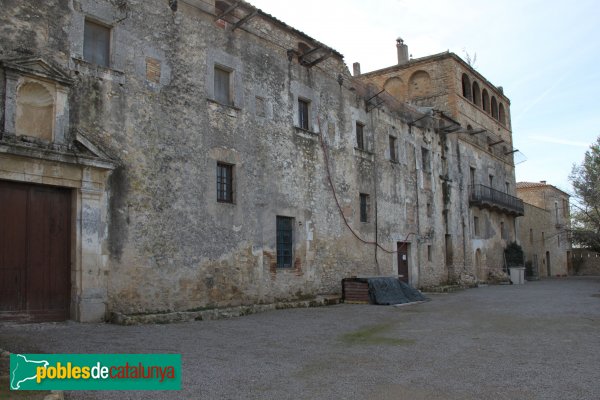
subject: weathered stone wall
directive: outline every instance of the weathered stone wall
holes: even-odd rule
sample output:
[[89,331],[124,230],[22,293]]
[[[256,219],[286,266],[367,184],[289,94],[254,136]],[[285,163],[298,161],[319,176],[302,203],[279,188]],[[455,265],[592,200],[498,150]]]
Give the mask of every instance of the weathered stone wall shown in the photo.
[[[543,185],[533,188],[517,188],[518,196],[525,201],[525,215],[519,219],[519,238],[525,254],[526,260],[532,262],[532,265],[537,266],[540,276],[547,276],[566,275],[569,269],[569,259],[568,255],[571,250],[571,246],[568,229],[570,223],[568,201],[568,196],[550,185]],[[565,203],[563,208],[563,199]]]
[[[430,117],[412,124],[421,115],[384,104],[374,108],[366,105],[361,90],[336,52],[311,68],[300,64],[297,56],[304,44],[314,48],[321,44],[260,13],[233,31],[231,24],[215,20],[215,8],[204,3],[179,2],[175,12],[166,1],[97,1],[87,0],[34,2],[7,1],[0,19],[0,56],[4,59],[23,55],[40,56],[65,69],[74,81],[69,92],[69,126],[64,142],[69,143],[81,132],[118,162],[99,201],[106,205],[97,209],[105,221],[98,236],[102,267],[93,270],[109,310],[125,313],[194,309],[300,299],[318,294],[340,292],[340,279],[356,275],[393,275],[398,273],[398,242],[409,242],[409,281],[419,287],[434,286],[477,273],[471,258],[475,248],[495,249],[501,242],[493,228],[488,228],[483,245],[470,240],[468,193],[469,166],[497,171],[498,179],[510,179],[513,170],[450,134],[441,136],[437,119]],[[405,77],[406,86],[398,86],[399,95],[414,99],[413,104],[455,109],[446,90],[453,76],[452,59],[417,67]],[[86,17],[111,27],[110,67],[97,66],[83,59],[83,28]],[[293,268],[277,268],[276,216],[294,217]],[[233,165],[233,203],[217,202],[216,162]],[[231,72],[231,105],[217,102],[213,83],[215,65]],[[309,130],[298,128],[298,98],[309,102]],[[368,220],[361,223],[359,193],[369,194]],[[366,149],[357,149],[356,123],[364,124]],[[390,137],[396,138],[397,159],[391,160]],[[494,227],[502,216],[484,215]],[[485,263],[497,265],[489,249]],[[333,182],[340,208],[336,203],[329,179]],[[514,229],[507,218],[507,230]],[[344,220],[361,239],[355,237]],[[242,17],[244,8],[235,11]]]
[[537,267],[540,276],[550,276],[563,275],[567,274],[568,262],[567,254],[570,249],[570,244],[565,231],[557,227],[553,220],[551,212],[537,207],[525,202],[525,216],[521,217],[519,221],[519,235],[520,243],[524,251],[526,262],[530,261],[532,265]]
[[585,249],[573,249],[571,263],[573,267],[569,274],[589,276],[600,276],[600,253],[593,252]]

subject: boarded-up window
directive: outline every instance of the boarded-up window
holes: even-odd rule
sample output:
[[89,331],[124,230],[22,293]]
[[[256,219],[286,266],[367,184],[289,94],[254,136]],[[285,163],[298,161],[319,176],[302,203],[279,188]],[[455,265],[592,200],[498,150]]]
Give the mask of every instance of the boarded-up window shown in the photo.
[[17,135],[25,135],[40,138],[49,141],[53,140],[54,112],[54,104],[53,95],[46,87],[39,83],[33,82],[27,82],[20,86],[17,93],[17,106],[15,126]]
[[84,29],[84,52],[83,50],[84,59],[88,62],[103,66],[108,67],[110,63],[109,61],[110,57],[110,28],[88,20],[86,19]]
[[290,217],[277,216],[277,267],[280,268],[291,268],[293,259],[293,223],[294,219]]
[[214,92],[215,100],[222,104],[228,105],[232,105],[231,86],[231,76],[232,72],[219,66],[214,66]]

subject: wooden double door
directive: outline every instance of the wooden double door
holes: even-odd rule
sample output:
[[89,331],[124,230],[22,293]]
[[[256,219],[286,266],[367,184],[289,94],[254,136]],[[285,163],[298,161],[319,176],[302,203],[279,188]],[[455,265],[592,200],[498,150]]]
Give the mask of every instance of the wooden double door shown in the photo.
[[0,181],[0,319],[6,320],[35,321],[57,321],[69,319],[70,307],[71,253],[70,249],[71,237],[71,191],[67,189],[5,181]]

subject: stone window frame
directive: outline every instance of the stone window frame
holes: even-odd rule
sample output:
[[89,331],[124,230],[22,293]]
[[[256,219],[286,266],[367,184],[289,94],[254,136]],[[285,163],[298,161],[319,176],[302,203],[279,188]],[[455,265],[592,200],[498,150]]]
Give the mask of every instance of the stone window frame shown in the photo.
[[4,123],[3,130],[5,135],[16,135],[18,100],[18,94],[21,87],[29,83],[39,84],[48,90],[53,97],[53,123],[50,143],[64,144],[69,130],[69,90],[73,82],[66,73],[39,58],[31,57],[29,58],[20,58],[3,61],[0,65],[4,72],[4,97],[3,101],[4,111]]
[[[110,69],[113,65],[112,58],[114,41],[113,36],[113,26],[96,18],[92,16],[86,15],[84,18],[84,25],[82,45],[82,59],[88,63]],[[106,54],[107,58],[107,64],[101,64],[90,59],[85,57],[86,49],[86,43],[85,36],[86,28],[88,23],[108,30],[108,53]]]
[[[214,100],[219,103],[223,105],[230,106],[235,106],[233,93],[235,81],[234,77],[235,75],[235,71],[228,67],[215,63],[213,67],[213,90]],[[216,93],[220,90],[217,90],[218,84],[218,77],[221,73],[222,78],[227,81],[226,93]]]
[[[240,58],[229,54],[219,49],[211,49],[207,52],[205,84],[207,100],[214,102],[223,106],[238,109],[242,108],[244,99],[242,78],[244,74],[243,64]],[[230,104],[224,104],[216,99],[215,93],[215,89],[214,85],[215,81],[215,68],[230,71],[230,84],[231,100]]]
[[[300,82],[296,81],[292,81],[290,84],[290,92],[292,97],[291,102],[292,125],[297,129],[314,133],[318,132],[317,113],[320,102],[319,103],[320,96],[316,91]],[[308,118],[308,129],[306,130],[302,128],[300,124],[299,107],[299,100],[301,100],[309,103]]]

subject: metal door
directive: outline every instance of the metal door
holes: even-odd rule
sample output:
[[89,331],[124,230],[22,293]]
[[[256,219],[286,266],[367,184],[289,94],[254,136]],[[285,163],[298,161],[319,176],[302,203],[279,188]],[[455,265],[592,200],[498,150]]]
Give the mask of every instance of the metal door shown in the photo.
[[410,244],[406,242],[397,242],[398,258],[398,275],[400,279],[406,283],[409,283],[409,260],[408,262],[409,248]]

